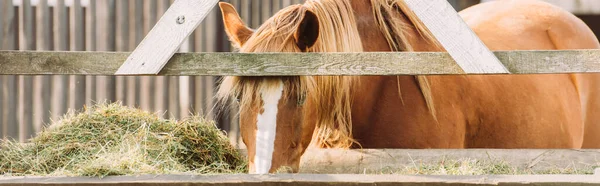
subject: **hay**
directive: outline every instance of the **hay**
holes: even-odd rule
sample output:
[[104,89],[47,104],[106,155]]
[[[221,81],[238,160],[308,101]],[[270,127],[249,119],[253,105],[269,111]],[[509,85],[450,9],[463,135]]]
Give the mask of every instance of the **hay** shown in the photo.
[[179,121],[161,119],[158,115],[136,109],[125,107],[118,103],[114,104],[101,104],[85,109],[80,113],[70,113],[40,133],[28,143],[22,144],[11,141],[3,141],[0,145],[0,174],[16,176],[30,175],[45,176],[93,176],[159,174],[204,174],[237,173],[247,172],[245,159],[229,142],[226,136],[216,128],[214,122],[195,116]]

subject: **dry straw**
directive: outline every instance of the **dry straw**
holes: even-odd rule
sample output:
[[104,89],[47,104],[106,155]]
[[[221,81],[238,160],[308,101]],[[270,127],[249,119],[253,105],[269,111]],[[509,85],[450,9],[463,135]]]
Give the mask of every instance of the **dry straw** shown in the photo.
[[123,106],[118,103],[113,104],[100,104],[92,107],[86,108],[80,113],[71,112],[39,134],[28,143],[23,144],[10,141],[4,141],[0,143],[0,174],[19,176],[25,175],[52,176],[93,176],[159,174],[205,174],[238,173],[246,172],[246,166],[245,157],[236,150],[222,132],[216,128],[214,122],[195,116],[179,121],[161,119],[157,114],[147,112]]

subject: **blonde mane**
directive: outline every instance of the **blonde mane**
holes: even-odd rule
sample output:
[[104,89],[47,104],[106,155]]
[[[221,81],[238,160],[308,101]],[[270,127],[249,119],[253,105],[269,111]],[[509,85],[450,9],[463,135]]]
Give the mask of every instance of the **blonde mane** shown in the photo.
[[[316,104],[314,107],[317,119],[315,139],[322,147],[345,148],[357,144],[352,135],[352,113],[353,87],[358,81],[358,77],[352,76],[312,76],[308,77],[225,77],[220,86],[217,96],[222,102],[234,97],[239,97],[241,108],[256,104],[255,93],[266,88],[273,87],[280,79],[288,89],[287,93],[294,92],[301,96],[305,94],[310,101]],[[299,26],[306,11],[310,11],[317,15],[320,27],[318,41],[306,52],[364,52],[353,9],[350,1],[332,0],[307,0],[305,4],[287,7],[268,20],[249,39],[245,45],[240,47],[240,52],[302,52],[297,48],[293,37]],[[414,27],[425,40],[437,43],[431,34],[407,7],[402,0],[371,0],[374,14],[379,27],[386,38],[392,51],[412,51],[413,49],[407,38],[414,37],[405,32],[407,27]],[[428,105],[432,111],[431,95],[426,77],[417,77]],[[398,16],[406,15],[413,25],[404,24]]]

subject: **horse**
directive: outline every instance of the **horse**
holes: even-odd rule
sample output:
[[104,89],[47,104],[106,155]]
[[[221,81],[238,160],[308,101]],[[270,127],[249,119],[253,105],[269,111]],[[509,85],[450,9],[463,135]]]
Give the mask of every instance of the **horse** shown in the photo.
[[[217,92],[220,101],[238,102],[239,106],[239,122],[242,139],[247,148],[250,173],[263,174],[281,171],[298,172],[300,159],[307,148],[315,146],[321,148],[385,148],[424,149],[497,148],[504,149],[521,148],[544,149],[564,148],[573,149],[600,147],[600,97],[600,74],[546,74],[542,75],[446,75],[418,76],[340,76],[224,77]],[[242,53],[271,52],[445,52],[443,48],[403,0],[308,0],[303,4],[293,5],[281,10],[255,30],[246,26],[233,6],[226,3],[220,3],[226,33],[235,47]],[[597,38],[585,23],[567,11],[538,0],[505,0],[478,4],[459,13],[490,50],[543,50],[598,49],[600,45]]]

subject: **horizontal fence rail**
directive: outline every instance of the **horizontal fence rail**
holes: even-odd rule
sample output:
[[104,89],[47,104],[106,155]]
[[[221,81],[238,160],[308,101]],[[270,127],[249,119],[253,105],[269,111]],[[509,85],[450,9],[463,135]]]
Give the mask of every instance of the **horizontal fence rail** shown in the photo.
[[481,166],[480,168],[498,167],[499,166],[512,171],[537,172],[553,173],[568,170],[579,173],[589,172],[593,172],[595,168],[600,167],[600,150],[596,149],[582,150],[547,149],[417,149],[413,150],[409,149],[372,149],[350,150],[328,149],[309,149],[302,158],[300,172],[305,173],[352,174],[388,174],[397,172],[401,173],[407,169],[412,170],[439,166],[445,162],[465,163],[466,162],[476,162],[481,164],[472,166]]
[[[159,75],[170,76],[218,76],[222,75],[243,76],[285,76],[308,75],[432,75],[465,74],[462,70],[447,53],[415,52],[400,52],[396,53],[263,53],[259,54],[227,53],[179,53],[172,58]],[[125,60],[130,53],[90,52],[42,52],[20,51],[1,51],[0,56],[0,75],[113,75]],[[584,73],[595,73],[600,72],[600,50],[567,50],[563,51],[500,51],[494,53],[512,74]]]
[[0,178],[0,186],[9,186],[32,185],[37,184],[49,186],[72,185],[109,185],[113,186],[128,185],[149,185],[182,186],[193,185],[197,186],[230,185],[254,185],[269,186],[273,185],[282,186],[309,185],[318,186],[323,185],[328,186],[343,185],[364,186],[375,185],[379,186],[386,185],[402,186],[427,185],[502,185],[506,186],[521,185],[555,186],[588,185],[595,185],[600,184],[600,176],[594,175],[539,175],[517,176],[415,176],[393,175],[329,175],[321,174],[319,175],[224,175],[202,176],[178,175],[147,176],[124,177],[90,178],[70,178],[66,177],[58,178],[40,178],[30,177],[24,178],[20,177],[14,178]]

